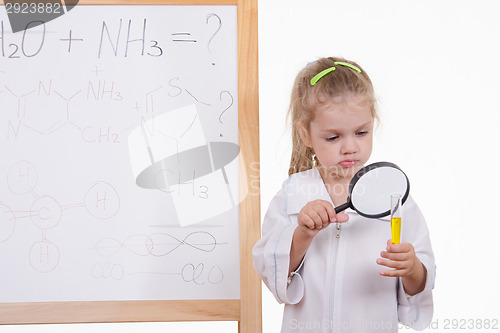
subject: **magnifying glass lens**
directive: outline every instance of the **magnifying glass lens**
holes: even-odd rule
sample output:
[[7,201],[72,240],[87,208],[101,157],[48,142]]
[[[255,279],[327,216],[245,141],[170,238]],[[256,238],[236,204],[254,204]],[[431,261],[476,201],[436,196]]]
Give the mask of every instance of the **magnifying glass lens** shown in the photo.
[[398,195],[402,196],[406,194],[407,190],[407,180],[405,175],[401,170],[390,167],[379,167],[371,170],[363,175],[356,183],[352,190],[351,197],[351,201],[356,210],[366,215],[378,215],[383,213],[390,212],[390,199],[391,195]]
[[336,208],[337,213],[348,207],[352,208],[364,217],[373,218],[378,218],[387,216],[391,213],[390,201],[391,195],[400,195],[404,204],[409,194],[409,182],[407,177],[401,169],[393,163],[387,162],[379,162],[367,166],[356,173],[353,177],[349,186],[349,195],[347,203]]

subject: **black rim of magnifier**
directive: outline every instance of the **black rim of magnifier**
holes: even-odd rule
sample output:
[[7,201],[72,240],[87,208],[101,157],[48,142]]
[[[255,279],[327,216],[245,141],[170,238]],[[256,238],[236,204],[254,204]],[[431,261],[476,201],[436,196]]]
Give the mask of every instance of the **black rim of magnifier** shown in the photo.
[[[348,206],[343,209],[348,207],[355,210],[359,215],[369,218],[379,218],[384,217],[390,215],[390,209],[382,213],[373,215],[367,214],[363,214],[365,213],[359,211],[352,205],[351,196],[352,191],[355,185],[360,178],[365,174],[375,169],[382,167],[391,167],[397,169],[402,172],[405,177],[407,185],[407,189],[402,199],[402,204],[405,203],[409,195],[410,189],[410,185],[409,180],[405,173],[395,164],[390,162],[377,162],[364,167],[359,170],[353,177],[350,182],[349,187],[348,196],[346,205]],[[338,207],[340,208],[345,205],[342,205]]]

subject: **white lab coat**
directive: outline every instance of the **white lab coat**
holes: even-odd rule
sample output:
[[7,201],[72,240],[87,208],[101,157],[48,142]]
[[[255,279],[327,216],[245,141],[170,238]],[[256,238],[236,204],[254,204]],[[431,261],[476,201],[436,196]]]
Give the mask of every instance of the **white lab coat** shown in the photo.
[[282,332],[396,332],[403,325],[422,330],[430,324],[433,312],[432,290],[435,278],[435,264],[427,227],[423,215],[410,196],[403,207],[401,242],[409,242],[414,246],[416,254],[427,270],[426,288],[420,293],[410,297],[404,291],[400,278],[385,277],[379,276],[379,270],[387,268],[376,263],[391,236],[390,217],[378,219],[369,219],[361,216],[351,209],[345,211],[349,216],[349,221],[340,225],[340,237],[337,237],[337,224],[330,225],[315,236],[299,268],[288,277],[291,241],[294,230],[297,226],[297,214],[310,201],[320,199],[332,202],[317,168],[291,175],[271,202],[264,219],[261,238],[253,248],[254,267],[266,285],[280,303],[285,303],[282,327]]

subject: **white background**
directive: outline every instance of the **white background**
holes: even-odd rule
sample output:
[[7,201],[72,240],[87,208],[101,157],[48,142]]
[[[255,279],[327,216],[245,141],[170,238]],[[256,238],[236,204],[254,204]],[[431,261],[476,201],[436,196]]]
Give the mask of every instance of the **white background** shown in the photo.
[[[428,332],[451,332],[451,320],[484,320],[500,320],[498,301],[500,294],[497,255],[500,251],[498,236],[500,219],[497,215],[499,178],[496,174],[499,155],[497,132],[500,126],[499,92],[500,88],[500,25],[496,1],[448,1],[363,0],[351,1],[313,0],[307,1],[290,0],[286,1],[259,1],[260,114],[262,217],[269,202],[286,177],[291,147],[285,120],[291,86],[296,73],[308,62],[322,56],[341,56],[359,62],[370,75],[375,86],[382,121],[376,132],[372,161],[387,160],[397,163],[410,177],[412,195],[426,216],[437,262],[437,276],[434,294],[435,309],[433,328]],[[2,332],[85,332],[90,329],[96,332],[237,332],[236,323],[177,323],[143,324],[103,324],[0,327]],[[279,332],[282,309],[264,286],[263,291],[263,332]],[[469,332],[491,332],[477,327]]]

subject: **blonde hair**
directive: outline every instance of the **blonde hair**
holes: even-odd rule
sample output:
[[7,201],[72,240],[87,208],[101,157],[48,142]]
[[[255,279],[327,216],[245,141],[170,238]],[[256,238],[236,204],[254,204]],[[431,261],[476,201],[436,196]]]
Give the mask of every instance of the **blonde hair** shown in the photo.
[[[314,152],[312,148],[306,146],[301,139],[299,131],[297,127],[301,125],[305,130],[309,131],[309,126],[315,115],[314,112],[317,108],[327,104],[332,98],[343,97],[354,94],[359,94],[364,95],[369,99],[373,118],[378,120],[378,116],[375,105],[376,104],[372,82],[364,70],[357,63],[341,58],[330,57],[326,58],[321,58],[314,62],[308,65],[299,72],[295,80],[292,90],[290,105],[287,118],[291,117],[292,133],[292,153],[288,175],[313,168],[313,156]],[[322,71],[331,67],[336,67],[335,71],[329,73],[324,76],[313,86],[310,81],[313,77]],[[335,65],[334,62],[345,62],[357,67],[361,70],[361,74],[351,68],[341,65]]]

